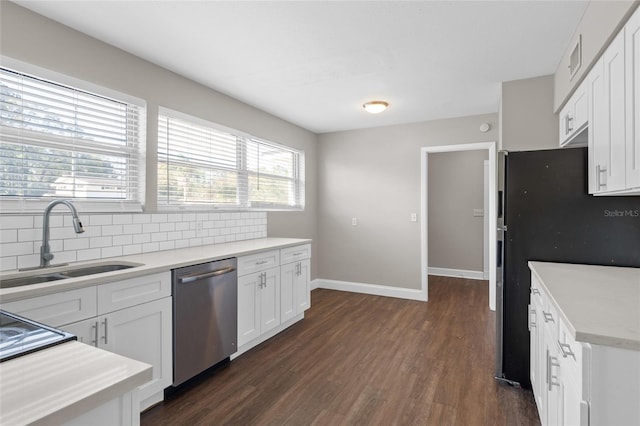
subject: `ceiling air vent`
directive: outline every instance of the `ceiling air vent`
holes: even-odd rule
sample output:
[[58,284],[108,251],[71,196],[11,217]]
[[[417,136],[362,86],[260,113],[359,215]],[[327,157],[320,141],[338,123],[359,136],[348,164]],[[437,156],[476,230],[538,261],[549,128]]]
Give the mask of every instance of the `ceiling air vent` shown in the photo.
[[570,56],[569,65],[570,77],[570,81],[575,76],[581,65],[581,35],[579,35],[578,39],[572,50]]

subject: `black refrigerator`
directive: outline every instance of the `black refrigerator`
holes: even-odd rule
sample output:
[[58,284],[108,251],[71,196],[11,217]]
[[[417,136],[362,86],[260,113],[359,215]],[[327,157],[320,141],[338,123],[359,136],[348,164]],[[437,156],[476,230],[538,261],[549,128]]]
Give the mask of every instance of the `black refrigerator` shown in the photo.
[[588,155],[586,147],[536,151],[500,152],[498,164],[498,242],[496,296],[496,379],[529,388],[529,349],[528,308],[530,289],[530,273],[527,262],[531,260],[538,261],[636,267],[640,267],[640,196],[592,196],[587,193],[587,165]]

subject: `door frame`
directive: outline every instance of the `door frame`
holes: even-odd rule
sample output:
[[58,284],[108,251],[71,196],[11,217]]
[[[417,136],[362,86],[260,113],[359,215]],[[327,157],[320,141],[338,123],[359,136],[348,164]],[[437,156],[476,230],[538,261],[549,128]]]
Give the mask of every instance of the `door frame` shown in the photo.
[[[421,290],[424,300],[428,300],[428,158],[429,154],[478,150],[488,150],[489,172],[489,207],[487,212],[489,219],[489,230],[497,230],[497,154],[495,141],[487,142],[421,147],[421,201],[420,205],[421,213],[421,271],[422,279]],[[496,271],[495,267],[497,254],[496,250],[497,244],[496,235],[490,232],[489,237],[489,310],[495,310],[496,304]]]

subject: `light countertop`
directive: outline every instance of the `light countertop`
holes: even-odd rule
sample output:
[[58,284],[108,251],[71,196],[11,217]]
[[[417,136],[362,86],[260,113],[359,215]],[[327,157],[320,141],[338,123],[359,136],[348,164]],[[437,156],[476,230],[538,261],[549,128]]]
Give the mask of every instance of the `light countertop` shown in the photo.
[[[273,249],[279,249],[302,244],[311,243],[311,239],[277,238],[261,238],[227,243],[186,248],[162,251],[83,262],[72,263],[73,267],[91,264],[102,263],[135,263],[143,265],[132,268],[99,274],[11,288],[0,289],[0,301],[5,302],[104,283],[127,279],[159,272],[164,272],[176,268],[232,257],[242,256]],[[34,271],[26,272],[14,272],[9,273],[5,272],[0,274],[5,279],[34,274]],[[40,270],[36,273],[56,272],[59,268],[48,268],[44,270]]]
[[47,349],[6,361],[0,364],[0,425],[19,425],[37,422],[41,424],[60,424],[103,404],[147,382],[152,379],[152,369],[150,365],[114,354],[88,345],[73,341],[61,344]]
[[601,345],[640,350],[640,268],[631,268],[539,262],[531,261],[529,267],[551,299],[576,341]]

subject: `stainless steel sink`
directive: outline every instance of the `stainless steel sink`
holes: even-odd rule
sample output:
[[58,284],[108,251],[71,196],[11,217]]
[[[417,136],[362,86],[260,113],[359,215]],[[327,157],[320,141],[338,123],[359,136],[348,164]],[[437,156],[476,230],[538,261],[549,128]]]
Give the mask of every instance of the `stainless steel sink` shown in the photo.
[[48,274],[46,275],[39,275],[22,277],[6,279],[0,279],[0,288],[9,288],[22,286],[36,284],[69,278],[58,274]]
[[142,264],[114,263],[101,263],[99,264],[89,265],[77,267],[69,266],[62,268],[57,267],[47,273],[43,270],[37,270],[25,275],[0,279],[0,289],[17,287],[54,281],[103,273],[121,270],[142,266]]
[[105,264],[101,265],[98,265],[75,269],[68,270],[60,273],[59,274],[65,277],[78,277],[95,274],[109,272],[126,269],[132,268],[139,265],[117,264]]

